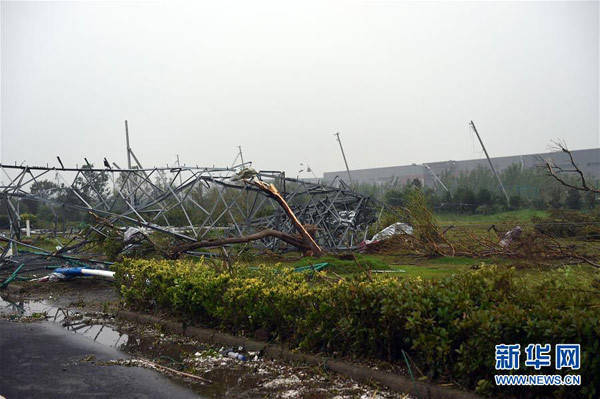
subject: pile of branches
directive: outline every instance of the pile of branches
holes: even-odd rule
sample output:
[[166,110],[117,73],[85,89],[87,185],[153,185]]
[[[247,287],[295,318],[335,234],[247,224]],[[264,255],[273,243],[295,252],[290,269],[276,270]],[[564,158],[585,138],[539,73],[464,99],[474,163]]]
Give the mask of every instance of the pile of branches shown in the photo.
[[535,260],[552,260],[563,259],[586,263],[595,267],[600,267],[594,256],[583,253],[581,249],[573,244],[564,244],[552,236],[534,230],[520,233],[517,237],[507,240],[505,236],[511,237],[518,228],[505,231],[501,230],[494,236],[475,234],[467,229],[455,229],[451,239],[437,225],[430,225],[426,230],[436,232],[437,236],[433,235],[419,236],[407,234],[399,234],[367,246],[364,252],[380,254],[407,254],[426,257],[437,256],[459,256],[475,258],[488,258],[492,257]]
[[402,232],[381,241],[368,244],[364,250],[369,253],[391,253],[401,251],[405,251],[412,254],[422,256],[456,256],[456,250],[454,244],[447,240],[439,226],[436,222],[432,213],[427,205],[423,192],[418,188],[408,194],[407,206],[399,210],[396,214],[397,220],[406,220],[412,228],[412,233]]
[[589,256],[582,254],[580,249],[574,244],[564,244],[552,236],[536,230],[528,231],[519,233],[516,237],[512,237],[516,231],[521,231],[518,226],[502,234],[499,232],[498,239],[493,239],[483,236],[477,236],[472,233],[467,233],[468,237],[467,243],[463,243],[459,254],[464,256],[479,257],[498,257],[522,259],[542,260],[559,259],[573,259],[587,263],[596,267],[600,267],[597,263],[591,260]]
[[414,190],[408,197],[407,207],[401,210],[401,218],[408,221],[413,228],[412,234],[404,232],[366,246],[365,252],[384,254],[409,254],[419,256],[461,256],[475,258],[500,257],[505,258],[537,260],[566,259],[587,263],[596,267],[600,267],[592,255],[585,255],[577,245],[562,243],[556,238],[542,229],[533,229],[525,231],[519,226],[506,226],[498,228],[494,225],[490,226],[487,234],[476,233],[469,228],[450,226],[444,229],[439,226],[427,205],[423,193],[419,190]]

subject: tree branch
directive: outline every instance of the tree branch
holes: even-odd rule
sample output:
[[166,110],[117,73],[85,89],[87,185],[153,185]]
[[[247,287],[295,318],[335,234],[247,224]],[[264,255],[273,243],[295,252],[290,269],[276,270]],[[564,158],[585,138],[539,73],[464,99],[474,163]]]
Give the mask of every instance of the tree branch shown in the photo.
[[259,180],[253,179],[248,180],[246,179],[242,181],[257,187],[271,196],[276,200],[283,209],[294,225],[296,229],[302,238],[304,243],[304,247],[308,247],[309,251],[315,256],[319,256],[322,255],[323,251],[304,227],[297,218],[292,210],[273,184],[267,184]]
[[312,249],[302,240],[295,236],[275,230],[267,229],[256,233],[244,236],[234,237],[221,239],[205,240],[181,244],[169,249],[169,258],[177,258],[181,253],[200,248],[218,247],[226,245],[250,242],[269,237],[274,237],[279,239],[304,251]]
[[[583,191],[587,191],[600,194],[600,189],[595,188],[588,186],[584,175],[576,163],[574,159],[571,151],[567,148],[565,144],[558,142],[554,142],[556,148],[565,153],[569,155],[570,162],[574,169],[570,170],[565,170],[556,165],[550,160],[545,159],[544,162],[549,175],[563,185],[572,189]],[[581,185],[577,185],[573,184],[567,182],[556,173],[557,171],[571,173],[577,173],[581,182]]]

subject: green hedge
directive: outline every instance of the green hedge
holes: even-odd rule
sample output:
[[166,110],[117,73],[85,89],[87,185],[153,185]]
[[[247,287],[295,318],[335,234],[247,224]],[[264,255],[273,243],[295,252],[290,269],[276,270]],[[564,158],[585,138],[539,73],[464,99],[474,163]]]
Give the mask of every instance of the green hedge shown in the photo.
[[[543,278],[517,279],[512,270],[489,267],[440,280],[400,279],[385,277],[368,280],[350,279],[334,282],[309,273],[294,273],[288,269],[262,267],[258,270],[236,269],[234,274],[216,271],[200,262],[141,260],[126,260],[116,266],[116,275],[122,297],[128,306],[140,309],[167,309],[201,324],[251,336],[256,330],[268,331],[273,338],[305,350],[339,355],[374,358],[402,364],[402,349],[431,377],[454,381],[485,394],[506,393],[527,397],[578,397],[597,398],[600,394],[600,293],[597,279],[580,279],[570,271],[550,272]],[[494,385],[494,345],[520,343],[522,350],[528,343],[581,343],[581,370],[569,373],[582,375],[582,387],[498,388]],[[568,372],[555,370],[553,365],[538,372],[525,366],[522,352],[520,370],[515,374],[564,374]]]

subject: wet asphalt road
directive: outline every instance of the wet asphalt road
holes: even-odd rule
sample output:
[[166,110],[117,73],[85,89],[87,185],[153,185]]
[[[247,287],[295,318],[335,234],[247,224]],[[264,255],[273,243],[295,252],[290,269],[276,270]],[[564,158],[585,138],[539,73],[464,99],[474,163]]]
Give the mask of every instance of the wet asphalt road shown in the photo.
[[19,323],[0,320],[0,395],[7,399],[46,398],[198,398],[198,395],[151,370],[135,367],[127,367],[114,365],[104,366],[81,360],[93,353],[97,362],[127,358],[125,354],[113,348],[96,343],[85,337],[66,330],[52,323],[46,322]]

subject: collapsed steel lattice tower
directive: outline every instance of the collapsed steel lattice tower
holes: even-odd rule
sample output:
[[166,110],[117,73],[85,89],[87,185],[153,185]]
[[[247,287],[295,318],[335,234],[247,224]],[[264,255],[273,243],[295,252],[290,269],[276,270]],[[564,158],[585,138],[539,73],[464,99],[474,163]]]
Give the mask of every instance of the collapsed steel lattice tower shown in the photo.
[[[192,242],[214,237],[231,237],[247,235],[263,229],[272,229],[294,235],[294,227],[277,203],[266,193],[252,186],[230,179],[237,169],[192,167],[119,169],[117,165],[112,169],[105,161],[106,169],[89,166],[80,168],[58,168],[34,166],[0,165],[7,183],[0,185],[0,199],[5,200],[9,217],[11,237],[19,241],[22,225],[19,210],[22,201],[34,201],[44,203],[52,209],[66,208],[75,212],[94,213],[118,228],[134,227],[161,232],[183,242]],[[316,226],[316,240],[321,247],[328,250],[341,250],[354,247],[365,239],[367,228],[376,218],[378,205],[370,198],[357,193],[340,181],[337,188],[297,179],[286,178],[282,171],[259,171],[256,178],[275,185],[302,224]],[[255,247],[279,252],[287,249],[288,245],[270,236],[254,243]],[[32,191],[31,186],[44,180],[54,181],[50,188]],[[92,223],[90,230],[106,236],[106,223]]]

